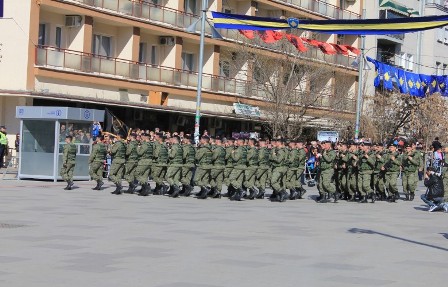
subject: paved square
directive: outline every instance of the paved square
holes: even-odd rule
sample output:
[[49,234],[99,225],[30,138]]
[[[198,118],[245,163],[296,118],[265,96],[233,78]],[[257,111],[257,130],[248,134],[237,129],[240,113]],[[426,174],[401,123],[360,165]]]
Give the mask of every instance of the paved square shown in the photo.
[[[140,197],[131,195],[112,196],[112,186],[100,192],[91,190],[92,183],[76,183],[77,190],[63,191],[64,184],[40,181],[6,181],[0,181],[0,286],[77,286],[215,287],[272,286],[440,286],[447,281],[448,237],[448,213],[428,213],[418,197],[412,202],[361,204],[357,203],[317,204],[309,199],[274,204],[266,200],[232,202],[228,200],[184,198],[173,199],[161,196]],[[308,192],[312,195],[318,192],[314,189]],[[418,196],[425,190],[421,185]]]

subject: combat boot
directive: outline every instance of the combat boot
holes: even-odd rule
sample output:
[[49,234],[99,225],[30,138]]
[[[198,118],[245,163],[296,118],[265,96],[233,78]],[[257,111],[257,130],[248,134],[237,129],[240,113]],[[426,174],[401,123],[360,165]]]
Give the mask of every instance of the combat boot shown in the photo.
[[339,193],[337,192],[336,191],[333,195],[333,202],[336,203],[337,203],[337,202],[339,198]]
[[299,197],[299,193],[295,188],[291,188],[290,191],[290,195],[289,199],[291,200],[295,200]]
[[63,189],[66,190],[70,190],[71,189],[70,186],[70,181],[67,181],[67,186]]
[[185,192],[182,194],[186,197],[189,197],[190,196],[192,191],[193,191],[193,186],[189,185],[186,185],[185,188]]
[[281,202],[285,202],[288,199],[289,195],[286,191],[287,190],[282,189],[279,194],[279,200],[277,201]]
[[180,190],[178,186],[174,185],[169,189],[172,189],[172,194],[171,192],[170,197],[176,198],[179,197]]
[[133,193],[136,188],[136,187],[133,183],[129,183],[129,187],[128,188],[124,193],[130,194],[134,194]]
[[409,193],[406,193],[405,195],[405,199],[403,200],[408,201],[410,200],[410,196]]
[[249,189],[249,195],[247,197],[248,199],[253,200],[255,199],[257,195],[257,191],[256,189],[252,187],[252,188]]
[[354,202],[355,200],[355,196],[353,195],[349,195],[348,198],[349,203],[350,202]]
[[325,203],[327,202],[326,193],[323,193],[316,199],[318,203]]
[[140,191],[139,189],[139,196],[149,196],[150,192],[149,194],[150,187],[149,184],[145,183],[141,185],[143,186],[142,187]]
[[269,198],[271,201],[278,201],[278,195],[277,197],[278,193],[275,191],[273,191]]
[[371,203],[375,203],[376,199],[376,194],[375,193],[371,193]]
[[265,191],[260,189],[256,197],[258,199],[264,199]]
[[299,196],[298,194],[298,199],[302,199],[304,195],[305,195],[307,191],[302,187],[300,187],[298,188]]
[[99,190],[100,186],[99,188],[100,184],[100,183],[98,180],[97,183],[95,187],[91,189],[94,190]]
[[413,201],[415,197],[415,193],[411,193],[410,195],[410,199],[408,200]]
[[122,193],[122,185],[118,183],[116,184],[116,188],[114,192],[112,192],[112,194],[119,195],[123,194]]
[[360,203],[367,203],[368,202],[367,199],[367,195],[363,196],[362,195]]
[[162,184],[161,193],[162,191],[161,195],[169,194],[168,193],[169,186],[164,184]]
[[104,184],[104,182],[103,181],[99,181],[98,184],[98,189],[96,190],[101,190],[101,189]]
[[230,198],[230,200],[235,201],[241,201],[242,198],[244,194],[244,192],[242,188],[239,188],[239,189],[235,191],[234,195]]

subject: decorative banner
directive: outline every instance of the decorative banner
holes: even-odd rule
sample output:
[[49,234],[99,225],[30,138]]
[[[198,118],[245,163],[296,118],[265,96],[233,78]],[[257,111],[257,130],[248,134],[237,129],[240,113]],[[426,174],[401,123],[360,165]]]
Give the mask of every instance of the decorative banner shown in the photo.
[[238,103],[233,103],[235,114],[242,115],[250,117],[260,117],[261,115],[259,107]]
[[421,17],[386,19],[370,19],[348,20],[298,20],[294,18],[286,19],[271,18],[232,14],[216,12],[212,12],[214,25],[215,28],[226,29],[259,30],[274,30],[294,28],[322,33],[332,34],[359,35],[375,35],[398,34],[414,32],[442,27],[448,24],[448,15]]

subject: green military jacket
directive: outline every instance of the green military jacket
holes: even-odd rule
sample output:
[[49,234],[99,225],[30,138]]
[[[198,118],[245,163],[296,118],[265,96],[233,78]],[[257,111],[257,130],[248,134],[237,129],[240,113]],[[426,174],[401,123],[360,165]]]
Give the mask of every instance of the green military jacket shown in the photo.
[[246,169],[247,167],[247,151],[246,147],[242,146],[238,146],[235,150],[234,148],[231,154],[231,158],[233,163],[233,165],[231,165],[237,169]]
[[168,150],[167,146],[163,143],[155,142],[154,152],[153,154],[154,162],[159,166],[167,166],[168,160],[169,159]]
[[128,162],[133,162],[138,160],[138,155],[137,151],[138,145],[137,141],[133,140],[135,141],[130,141],[126,146],[126,158]]
[[255,169],[257,168],[259,164],[258,150],[255,146],[253,147],[247,147],[247,164],[248,168]]
[[142,142],[140,147],[138,147],[137,152],[137,153],[139,157],[139,164],[144,165],[148,165],[152,163],[153,153],[153,143],[144,141],[145,142]]
[[91,163],[96,162],[96,163],[100,162],[102,163],[106,157],[107,151],[105,145],[102,143],[101,142],[94,144],[92,147],[92,151],[89,158],[89,163]]
[[203,145],[205,146],[201,146],[197,149],[195,157],[197,165],[201,167],[202,168],[211,168],[212,158],[212,151],[210,145]]
[[264,168],[269,168],[270,166],[270,150],[266,147],[262,147],[264,148],[259,148],[258,155],[259,167]]
[[[417,151],[412,151],[410,155],[405,154],[402,155],[402,167],[404,172],[408,172],[411,173],[415,172],[419,169],[421,162],[420,153]],[[409,160],[409,155],[412,158],[410,159]]]
[[288,153],[286,149],[284,148],[273,148],[271,152],[271,156],[270,158],[272,167],[276,168],[284,166],[286,167],[286,160]]
[[373,152],[369,152],[367,153],[368,157],[367,159],[364,155],[364,153],[361,154],[358,160],[359,171],[362,173],[369,173],[373,172],[375,165],[375,155]]
[[298,158],[299,164],[298,169],[301,170],[301,169],[303,170],[305,169],[306,161],[306,155],[305,148],[304,150],[303,148],[298,150]]
[[114,161],[118,163],[123,163],[125,162],[126,150],[126,146],[124,142],[120,140],[114,143],[111,148],[111,155]]
[[290,149],[288,152],[286,160],[288,168],[291,170],[297,170],[299,165],[299,153],[297,149]]
[[397,173],[400,171],[400,167],[402,163],[401,157],[398,152],[395,152],[393,155],[395,156],[395,160],[393,160],[391,159],[392,153],[388,152],[385,156],[385,164],[383,165],[386,171],[386,173]]
[[75,144],[73,143],[68,143],[70,144],[65,144],[63,148],[63,164],[64,164],[68,163],[73,164],[76,162],[76,158],[77,148]]
[[225,156],[226,164],[227,167],[233,167],[232,152],[234,149],[234,147],[233,146],[229,146],[225,148],[226,154]]
[[350,174],[355,174],[358,170],[357,164],[357,160],[353,159],[353,156],[358,156],[358,154],[353,152],[348,152],[347,155],[348,159],[347,164],[347,169]]
[[191,144],[186,144],[182,146],[183,152],[183,157],[184,165],[191,167],[193,167],[195,164],[195,157],[196,151],[195,147]]
[[320,169],[323,170],[329,170],[334,169],[334,164],[336,157],[336,153],[334,150],[330,150],[328,151],[324,151],[322,152],[322,156],[320,162]]
[[[385,163],[385,154],[387,153],[383,152],[385,151],[375,152],[375,160],[374,173],[377,173],[375,174],[382,172],[381,169],[382,165],[383,167]],[[382,158],[378,158],[378,154],[380,157]]]
[[214,167],[218,167],[223,168],[225,165],[226,160],[225,162],[226,151],[224,147],[220,146],[216,146],[213,150],[212,155],[212,163]]
[[182,166],[183,162],[183,150],[180,144],[173,144],[170,149],[169,151],[169,155],[170,165],[173,166]]

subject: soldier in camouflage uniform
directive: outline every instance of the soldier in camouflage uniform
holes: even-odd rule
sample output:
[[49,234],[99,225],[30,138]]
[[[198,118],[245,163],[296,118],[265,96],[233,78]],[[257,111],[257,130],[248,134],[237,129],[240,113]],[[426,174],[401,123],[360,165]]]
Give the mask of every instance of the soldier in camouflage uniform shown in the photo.
[[196,150],[193,143],[191,139],[187,138],[184,138],[182,147],[183,151],[183,160],[182,173],[182,177],[181,181],[183,186],[182,193],[180,193],[184,196],[190,196],[193,189],[192,183],[193,175],[193,171],[195,167],[195,158]]
[[148,182],[151,170],[153,154],[154,144],[150,140],[149,134],[141,134],[142,139],[141,144],[137,151],[139,159],[135,173],[136,173],[136,177],[138,181],[141,185],[141,190],[137,192],[142,196],[148,196],[152,192],[150,186]]
[[230,181],[230,174],[233,169],[233,161],[231,155],[235,145],[234,140],[230,138],[231,139],[227,139],[224,141],[224,145],[226,153],[225,158],[226,162],[226,166],[224,170],[224,183],[228,188],[228,192],[222,196],[228,197],[231,197],[234,193],[233,187],[231,186]]
[[295,188],[299,186],[298,169],[300,163],[299,160],[299,151],[296,147],[296,142],[292,140],[288,143],[287,154],[286,161],[287,169],[285,177],[285,188],[290,190],[290,195],[289,200],[293,200],[297,199],[299,194],[297,189]]
[[258,166],[256,174],[256,186],[258,190],[257,198],[261,199],[264,198],[266,186],[270,169],[270,151],[267,146],[266,139],[260,139],[258,143]]
[[336,188],[334,180],[334,165],[336,157],[336,154],[334,150],[332,150],[330,141],[323,141],[322,144],[322,154],[319,156],[320,160],[320,168],[318,184],[318,188],[320,196],[318,198],[318,202],[327,202],[327,194],[328,198],[333,197],[335,203],[337,200]]
[[348,167],[347,169],[349,159],[349,155],[348,148],[346,143],[340,143],[338,147],[337,162],[336,166],[337,168],[338,181],[337,182],[337,190],[340,194],[344,196],[344,200],[349,198],[348,191]]
[[385,181],[384,183],[385,175],[385,171],[382,171],[381,168],[384,164],[384,158],[385,152],[382,145],[380,144],[376,144],[375,149],[376,150],[375,155],[376,159],[375,163],[373,179],[375,192],[377,193],[377,199],[381,201],[385,200],[386,196],[385,191]]
[[100,136],[96,137],[94,144],[92,146],[92,151],[89,158],[89,163],[90,167],[89,172],[91,178],[96,181],[97,185],[92,190],[100,190],[104,183],[103,180],[103,174],[104,168],[103,170],[104,163],[105,157],[106,159],[107,150],[105,146],[102,141],[104,136]]
[[247,151],[247,168],[245,171],[244,179],[245,178],[244,186],[248,189],[249,193],[247,196],[248,199],[252,200],[256,198],[258,194],[258,192],[255,186],[256,184],[256,175],[258,168],[259,162],[258,149],[255,144],[256,144],[256,140],[252,137],[248,142],[248,146],[246,147]]
[[111,193],[119,196],[122,192],[122,186],[121,182],[124,174],[126,159],[125,161],[126,151],[126,145],[122,139],[122,135],[117,135],[113,140],[113,144],[110,149],[110,154],[112,158],[112,163],[110,169],[109,176],[111,180],[116,186],[115,191]]
[[233,191],[233,195],[229,196],[231,200],[240,201],[244,195],[243,185],[244,179],[244,174],[247,167],[247,150],[244,144],[244,139],[238,139],[235,144],[234,148],[231,152],[231,157],[233,168],[229,176],[230,186]]
[[360,148],[361,146],[361,154],[359,155],[358,162],[359,173],[358,178],[359,183],[358,186],[361,197],[361,203],[367,203],[367,199],[370,194],[373,204],[376,198],[371,187],[372,176],[375,165],[375,157],[374,153],[370,151],[371,143],[361,143]]
[[358,169],[357,160],[358,152],[358,148],[356,143],[351,143],[350,147],[349,148],[347,166],[347,185],[348,201],[355,201],[356,199],[356,194],[358,190]]
[[128,183],[129,187],[127,188],[129,189],[124,192],[131,194],[135,191],[136,187],[135,183],[136,179],[136,175],[135,172],[138,162],[138,152],[137,154],[138,143],[136,140],[136,134],[132,133],[129,138],[129,141],[126,147],[126,153],[125,174],[125,178]]
[[222,142],[221,138],[215,138],[215,147],[212,152],[212,164],[211,173],[210,177],[211,179],[210,183],[211,187],[210,197],[215,198],[220,198],[221,196],[222,187],[224,179],[225,160],[226,152]]
[[62,165],[60,172],[60,174],[63,180],[67,182],[67,186],[63,189],[66,190],[71,190],[73,185],[73,177],[76,160],[77,147],[76,146],[72,141],[73,141],[73,137],[69,135],[65,137],[65,143],[66,143],[63,148],[63,152]]
[[298,193],[297,199],[302,199],[303,195],[307,192],[306,191],[302,186],[302,182],[301,180],[305,169],[306,161],[306,153],[304,145],[302,141],[297,141],[295,147],[298,151],[298,158],[297,179],[297,184],[298,184],[295,189],[299,192]]
[[167,171],[167,181],[170,186],[170,196],[174,198],[178,197],[180,193],[180,189],[182,176],[183,156],[183,150],[180,144],[180,138],[177,136],[175,136],[170,139],[171,145],[169,152],[169,165]]
[[153,156],[153,161],[154,163],[152,169],[152,177],[156,184],[153,194],[158,195],[162,195],[166,194],[168,190],[168,186],[164,184],[164,182],[167,170],[168,160],[168,149],[162,134],[160,133],[155,135],[155,140]]
[[272,169],[271,186],[273,190],[273,194],[271,196],[271,201],[276,201],[283,202],[288,199],[289,195],[286,191],[285,186],[285,178],[287,170],[287,158],[288,154],[283,140],[276,140],[274,146],[271,152],[271,163]]
[[393,145],[389,145],[389,151],[385,157],[384,164],[380,170],[385,171],[385,185],[388,191],[388,198],[387,198],[389,202],[395,202],[397,198],[399,198],[397,183],[397,179],[400,171],[401,163],[401,157],[397,151],[397,147]]
[[194,177],[194,181],[196,185],[200,187],[201,191],[197,194],[197,198],[202,199],[206,199],[210,191],[209,187],[210,181],[210,177],[212,156],[212,152],[211,147],[209,143],[211,139],[207,136],[203,136],[200,141],[200,145],[196,151],[196,161],[197,165],[196,172]]
[[413,149],[411,145],[407,143],[406,150],[402,156],[402,167],[403,171],[402,175],[403,191],[405,194],[405,200],[413,201],[415,196],[415,192],[417,188],[418,180],[418,171],[421,162],[420,153]]

